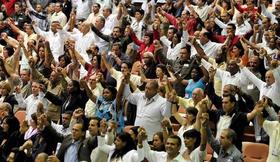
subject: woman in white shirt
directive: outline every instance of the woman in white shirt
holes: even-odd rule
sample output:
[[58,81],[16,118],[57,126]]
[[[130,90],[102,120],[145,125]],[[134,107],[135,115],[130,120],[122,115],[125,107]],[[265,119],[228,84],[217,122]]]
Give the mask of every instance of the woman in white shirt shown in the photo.
[[[181,141],[184,141],[184,139],[183,135],[186,131],[194,128],[194,125],[196,121],[196,117],[198,113],[198,110],[194,107],[188,107],[186,110],[186,114],[184,114],[184,117],[181,116],[176,109],[172,107],[172,111],[173,115],[177,121],[178,121],[181,126],[179,130],[178,131],[177,135],[180,137]],[[180,153],[181,152],[185,150],[185,145],[181,145]]]
[[[101,151],[102,151],[109,154],[109,156],[107,162],[142,162],[140,161],[144,160],[144,156],[138,156],[135,143],[131,137],[130,134],[126,133],[121,133],[116,136],[113,146],[105,144],[105,138],[101,136],[98,137],[98,147],[100,147]],[[140,152],[143,149],[139,149]],[[139,155],[143,155],[142,153]]]

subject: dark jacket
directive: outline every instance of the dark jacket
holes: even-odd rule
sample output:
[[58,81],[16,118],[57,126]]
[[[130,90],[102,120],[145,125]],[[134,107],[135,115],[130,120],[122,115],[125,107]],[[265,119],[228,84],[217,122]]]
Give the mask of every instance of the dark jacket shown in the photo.
[[[67,150],[72,143],[73,142],[72,135],[69,135],[65,137],[61,134],[57,133],[51,126],[46,126],[42,133],[46,139],[51,139],[56,142],[60,142],[62,143],[57,153],[57,157],[59,158],[61,162],[64,162],[64,156]],[[88,138],[83,140],[79,143],[78,150],[78,160],[81,161],[90,161],[90,155],[92,150],[96,147],[97,147],[97,138]]]

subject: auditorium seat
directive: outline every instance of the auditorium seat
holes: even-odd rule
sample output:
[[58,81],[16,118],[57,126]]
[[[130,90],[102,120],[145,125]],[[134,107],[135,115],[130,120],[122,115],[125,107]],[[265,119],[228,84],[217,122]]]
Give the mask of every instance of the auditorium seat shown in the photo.
[[269,148],[267,144],[258,143],[248,142],[242,142],[242,147],[244,159],[244,162],[266,162],[266,161],[268,154]]

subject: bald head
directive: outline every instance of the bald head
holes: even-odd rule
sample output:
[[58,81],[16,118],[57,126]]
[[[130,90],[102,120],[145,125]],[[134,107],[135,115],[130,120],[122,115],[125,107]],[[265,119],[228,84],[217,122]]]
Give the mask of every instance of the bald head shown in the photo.
[[192,98],[195,104],[199,102],[200,101],[205,97],[204,92],[201,88],[195,88],[192,93]]
[[47,162],[48,156],[48,154],[44,153],[40,153],[36,156],[35,161],[36,162]]

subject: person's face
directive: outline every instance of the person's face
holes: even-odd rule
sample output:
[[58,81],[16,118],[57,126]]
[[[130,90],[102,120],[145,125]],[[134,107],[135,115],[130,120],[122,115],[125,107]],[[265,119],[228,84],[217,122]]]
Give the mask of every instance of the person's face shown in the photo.
[[163,140],[162,142],[160,138],[156,133],[153,137],[153,146],[156,148],[160,148],[163,144]]
[[99,7],[97,4],[94,4],[92,7],[92,12],[96,14],[97,13],[98,13],[100,8]]
[[103,92],[103,97],[106,99],[104,100],[110,101],[112,98],[112,94],[108,89],[104,89]]
[[114,28],[113,31],[112,35],[114,39],[115,38],[119,38],[121,35],[120,29],[118,28]]
[[9,156],[7,158],[7,162],[14,162],[15,158],[15,153],[14,152],[10,152]]
[[179,152],[180,148],[179,144],[178,143],[177,139],[169,138],[168,138],[165,145],[165,148],[168,155],[175,155]]
[[280,10],[280,1],[277,1],[275,5],[275,9],[278,10]]
[[227,26],[226,31],[227,29],[227,34],[234,34],[235,31],[234,30],[232,26]]
[[243,23],[243,19],[241,14],[240,14],[236,17],[236,21],[238,25],[241,25]]
[[172,39],[174,35],[174,33],[173,29],[168,29],[167,36],[169,40],[173,40]]
[[143,16],[138,12],[135,12],[135,17],[137,21],[140,21],[141,20]]
[[186,120],[188,124],[192,124],[194,121],[196,117],[194,115],[187,112],[186,113],[184,117]]
[[187,61],[190,57],[189,53],[188,53],[187,49],[181,49],[180,52],[180,57],[181,61]]
[[17,4],[15,4],[14,8],[16,13],[19,13],[21,9],[19,5]]
[[224,22],[228,22],[229,18],[228,14],[227,13],[223,13],[221,14],[221,18]]
[[228,97],[223,97],[222,103],[223,109],[226,113],[228,113],[232,111],[234,107],[234,102],[230,102],[230,98]]
[[120,47],[118,45],[114,45],[112,48],[112,52],[113,52],[118,56],[120,56],[121,52]]
[[33,82],[32,85],[32,94],[34,95],[38,95],[40,90],[40,84],[36,82]]
[[127,65],[128,64],[122,63],[121,66],[121,70],[122,74],[126,75],[127,74],[131,71],[129,69]]
[[229,7],[227,3],[224,1],[222,1],[222,7],[226,9]]
[[137,137],[136,137],[135,133],[131,130],[128,131],[128,132],[133,140],[136,140]]
[[56,13],[57,11],[57,13],[61,11],[61,7],[60,4],[55,4],[55,8],[54,9]]
[[237,73],[239,68],[236,62],[237,61],[232,60],[228,63],[227,67],[227,71],[228,71],[232,74],[233,74]]
[[254,7],[254,5],[252,1],[247,1],[247,5],[248,11],[253,11]]
[[104,25],[102,22],[100,18],[97,18],[95,22],[95,26],[99,29],[102,29]]
[[30,119],[30,126],[33,128],[37,128],[37,126],[36,122],[32,119]]
[[103,9],[103,16],[106,18],[110,15],[110,11],[107,9]]
[[272,49],[276,48],[276,42],[274,38],[271,38],[269,41],[269,42],[268,46]]
[[93,136],[97,136],[98,134],[98,121],[96,120],[90,120],[89,127],[88,126],[89,133]]
[[42,11],[42,7],[39,3],[38,5],[37,3],[36,8],[35,10],[40,13]]
[[1,96],[5,96],[8,95],[9,91],[8,93],[8,90],[3,87],[0,87],[0,94]]
[[241,53],[240,52],[240,49],[238,48],[239,47],[233,46],[232,51],[232,53],[237,54]]
[[57,83],[58,79],[58,74],[57,73],[53,71],[52,73],[51,71],[50,78],[50,82],[53,84]]
[[184,139],[184,144],[186,145],[184,146],[188,148],[193,147],[196,141],[196,139],[195,138],[187,137],[185,138]]
[[3,132],[7,133],[9,129],[9,125],[7,123],[5,119],[2,124]]
[[161,68],[157,67],[156,70],[156,74],[157,78],[162,78],[164,75],[163,70]]
[[199,72],[198,73],[197,69],[193,69],[191,72],[191,78],[196,81],[200,79]]
[[89,85],[91,88],[95,88],[96,86],[97,81],[96,80],[96,76],[94,75],[90,77],[88,81]]
[[44,47],[40,47],[38,51],[38,54],[41,59],[44,59],[45,57]]
[[64,128],[68,128],[70,123],[71,117],[71,115],[67,114],[63,114],[62,117],[62,124]]
[[66,66],[66,62],[64,58],[62,56],[59,60],[59,66],[61,67],[65,67]]
[[222,131],[221,135],[220,136],[220,143],[222,148],[229,148],[227,147],[231,145],[231,141],[230,140],[227,136],[227,132],[226,131]]
[[203,99],[204,98],[203,94],[200,90],[196,89],[195,89],[192,94],[192,98],[195,103],[197,103]]
[[228,95],[232,93],[231,88],[231,86],[229,85],[225,85],[223,89],[223,93],[224,95]]
[[251,57],[249,60],[249,66],[253,68],[253,69],[257,69],[259,65],[259,62],[257,57]]
[[147,83],[145,87],[145,96],[149,99],[153,97],[155,94],[156,96],[157,90],[157,89],[153,87],[151,83]]
[[82,130],[82,124],[75,124],[72,129],[72,138],[76,141],[82,138],[84,134],[84,132]]
[[24,27],[26,33],[28,34],[32,34],[33,33],[32,28],[28,25]]
[[197,5],[199,6],[203,6],[204,4],[202,0],[197,0]]
[[146,36],[144,36],[144,42],[147,46],[150,42],[150,37]]
[[177,35],[175,34],[173,37],[172,41],[174,45],[178,44],[179,43],[179,39]]
[[58,23],[55,22],[51,23],[51,30],[52,32],[56,32],[57,30],[57,24]]
[[269,84],[269,86],[272,85],[275,81],[272,71],[268,71],[265,76],[265,80],[268,86]]
[[26,83],[27,82],[30,80],[30,76],[28,72],[26,70],[22,70],[21,72],[20,70],[20,76],[22,81]]
[[124,142],[118,137],[117,137],[114,142],[116,149],[116,150],[120,150],[124,148],[126,146],[126,142]]
[[8,58],[9,57],[8,52],[9,51],[5,48],[3,48],[3,54],[4,58]]
[[72,81],[68,83],[67,88],[67,90],[70,94],[72,92],[74,88],[73,83]]

